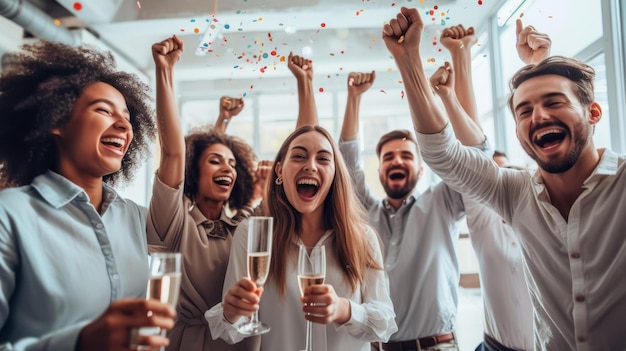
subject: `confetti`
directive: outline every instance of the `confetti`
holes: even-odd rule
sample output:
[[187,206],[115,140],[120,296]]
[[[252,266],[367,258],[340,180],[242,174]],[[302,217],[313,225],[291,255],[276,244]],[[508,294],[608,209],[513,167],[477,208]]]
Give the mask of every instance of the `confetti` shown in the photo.
[[74,10],[78,11],[82,10],[83,6],[80,2],[75,2],[73,5]]
[[320,87],[319,90],[320,93],[323,93],[324,92],[324,88]]
[[140,10],[141,9],[141,5],[140,1],[137,1],[137,6]]

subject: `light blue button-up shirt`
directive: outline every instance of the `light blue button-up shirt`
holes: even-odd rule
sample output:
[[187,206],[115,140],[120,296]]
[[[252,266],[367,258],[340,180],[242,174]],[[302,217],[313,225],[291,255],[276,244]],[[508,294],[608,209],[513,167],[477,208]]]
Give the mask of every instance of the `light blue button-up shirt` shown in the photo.
[[146,237],[146,210],[131,201],[122,199],[112,188],[104,185],[102,215],[93,207],[83,189],[56,173],[48,172],[35,178],[30,186],[0,190],[0,350],[74,350],[80,330],[104,311],[111,302],[119,299],[144,297],[148,278],[148,267]]
[[395,310],[398,332],[391,336],[391,341],[404,341],[454,331],[458,300],[457,288],[460,276],[455,246],[459,235],[460,220],[464,215],[465,208],[462,196],[442,182],[420,194],[417,190],[407,198],[400,208],[396,211],[383,200],[375,197],[365,183],[365,175],[360,162],[358,145],[356,141],[340,142],[340,151],[346,162],[354,184],[354,189],[368,213],[369,222],[378,232],[384,244],[384,268],[389,277],[391,296]]

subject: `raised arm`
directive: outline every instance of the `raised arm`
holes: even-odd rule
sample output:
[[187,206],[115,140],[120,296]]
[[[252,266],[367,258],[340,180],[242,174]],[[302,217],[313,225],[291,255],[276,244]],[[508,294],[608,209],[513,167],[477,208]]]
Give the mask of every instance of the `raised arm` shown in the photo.
[[384,25],[382,36],[386,46],[395,60],[403,81],[408,102],[410,107],[414,128],[419,132],[425,134],[433,134],[438,133],[444,129],[448,122],[448,118],[440,108],[434,96],[429,82],[424,71],[422,60],[419,50],[420,40],[423,34],[424,24],[417,9],[402,7],[399,14]]
[[157,173],[160,180],[165,184],[173,188],[180,186],[184,179],[185,159],[185,142],[179,117],[174,88],[174,67],[183,52],[183,41],[174,36],[152,45],[152,53],[155,64],[156,74],[156,105],[157,127],[160,145],[160,164]]
[[319,121],[317,109],[315,101],[313,86],[313,64],[311,60],[290,53],[288,59],[288,67],[296,78],[297,82],[299,108],[296,129],[306,125],[318,125]]
[[523,27],[522,19],[516,19],[516,33],[517,37],[516,46],[519,58],[526,64],[536,64],[550,56],[551,40],[547,34],[539,32],[532,26]]
[[454,89],[459,102],[467,114],[478,124],[478,114],[474,91],[472,73],[472,65],[471,48],[477,41],[473,27],[465,28],[462,24],[444,29],[441,35],[440,42],[450,51],[454,72]]
[[481,145],[484,141],[484,135],[479,125],[468,115],[458,99],[455,90],[455,74],[451,64],[449,62],[445,62],[444,66],[441,67],[431,76],[430,81],[436,93],[440,96],[452,125],[454,131],[457,138],[462,144],[470,146]]
[[347,89],[348,92],[346,106],[341,132],[340,139],[342,141],[352,141],[357,139],[358,131],[360,105],[362,94],[366,91],[373,85],[375,78],[375,72],[373,71],[370,73],[351,72],[348,76]]
[[219,109],[219,114],[214,129],[220,132],[225,134],[228,126],[231,119],[239,114],[242,110],[244,106],[244,102],[243,98],[237,98],[225,96],[220,98]]

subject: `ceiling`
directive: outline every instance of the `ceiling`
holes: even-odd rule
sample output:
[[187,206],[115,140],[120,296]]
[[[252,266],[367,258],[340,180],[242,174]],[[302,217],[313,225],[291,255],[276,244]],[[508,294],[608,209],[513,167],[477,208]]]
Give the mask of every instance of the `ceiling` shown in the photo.
[[151,44],[175,34],[184,40],[185,52],[176,69],[177,90],[182,100],[193,100],[224,95],[244,96],[264,91],[294,91],[296,84],[284,60],[290,51],[312,59],[315,75],[314,85],[318,91],[340,89],[345,86],[345,75],[351,71],[377,71],[377,87],[385,89],[401,86],[397,70],[381,39],[382,25],[399,12],[400,6],[417,7],[427,25],[422,51],[426,69],[435,69],[450,57],[438,41],[439,32],[446,26],[461,24],[480,28],[504,0],[400,0],[395,2],[382,0],[201,0],[60,0],[56,1],[26,0],[44,12],[61,27],[85,29],[148,77],[152,77],[153,65],[150,49]]

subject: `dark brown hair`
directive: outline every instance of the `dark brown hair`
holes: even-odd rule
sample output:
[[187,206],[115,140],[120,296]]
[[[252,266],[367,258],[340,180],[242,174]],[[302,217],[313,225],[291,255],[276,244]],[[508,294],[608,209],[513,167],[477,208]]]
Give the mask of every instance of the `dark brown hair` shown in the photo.
[[58,160],[58,151],[52,136],[52,130],[63,127],[68,121],[76,101],[86,87],[97,82],[104,82],[114,87],[124,96],[129,112],[134,137],[122,161],[121,170],[103,177],[104,182],[113,185],[121,178],[127,181],[131,180],[134,172],[149,154],[149,141],[154,138],[156,131],[151,107],[150,88],[135,75],[116,70],[116,63],[111,53],[98,50],[87,46],[73,47],[60,43],[44,41],[23,45],[23,51],[12,53],[13,63],[0,77],[0,157],[0,178],[5,186],[16,186],[28,184],[37,176],[55,168]]
[[236,161],[236,167],[237,177],[231,194],[228,203],[230,208],[234,210],[238,210],[249,204],[253,195],[254,181],[254,173],[256,161],[256,155],[253,150],[245,141],[240,138],[215,131],[211,125],[194,128],[185,138],[186,146],[185,181],[184,186],[184,194],[191,199],[195,197],[198,191],[199,171],[199,162],[203,152],[212,145],[217,144],[223,144],[232,151]]
[[581,104],[586,106],[594,102],[594,88],[595,70],[590,66],[579,60],[562,56],[551,56],[536,64],[531,64],[524,67],[517,71],[510,82],[510,95],[508,101],[509,108],[515,117],[515,113],[513,103],[513,99],[516,89],[524,82],[532,78],[545,75],[558,75],[566,78],[572,81],[575,85],[575,92]]
[[419,148],[413,133],[411,131],[404,129],[394,130],[387,133],[381,136],[376,146],[376,154],[379,159],[380,157],[380,153],[384,145],[389,142],[393,140],[397,140],[399,139],[404,140],[408,140],[412,142],[416,145],[418,152]]

